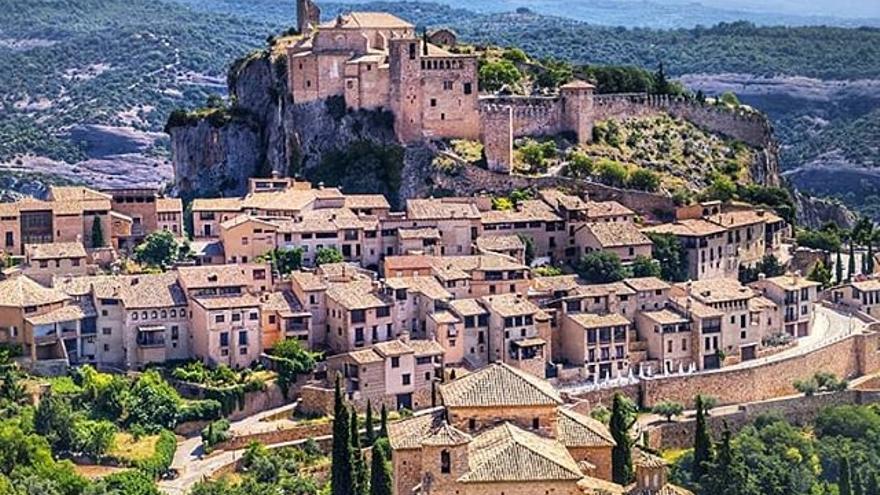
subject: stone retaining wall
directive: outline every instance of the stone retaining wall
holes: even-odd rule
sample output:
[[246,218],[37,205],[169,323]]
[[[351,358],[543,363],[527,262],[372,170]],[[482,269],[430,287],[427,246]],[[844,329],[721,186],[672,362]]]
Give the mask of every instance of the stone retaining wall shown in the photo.
[[215,448],[218,450],[235,450],[247,447],[250,443],[255,442],[266,445],[290,442],[328,435],[332,434],[332,423],[328,421],[307,424],[266,432],[234,436],[228,440],[219,444]]

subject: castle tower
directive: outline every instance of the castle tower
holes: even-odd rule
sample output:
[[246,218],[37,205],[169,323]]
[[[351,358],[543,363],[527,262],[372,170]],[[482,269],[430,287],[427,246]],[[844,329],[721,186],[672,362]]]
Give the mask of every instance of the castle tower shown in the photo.
[[300,34],[304,34],[308,32],[313,28],[317,27],[320,23],[320,8],[311,0],[297,0],[297,28]]
[[495,172],[509,174],[512,170],[513,146],[513,111],[510,105],[496,105],[488,104],[481,107],[480,112],[480,128],[481,139],[484,145],[484,152],[488,169]]
[[405,143],[421,140],[422,134],[422,98],[421,75],[421,60],[422,52],[419,39],[414,37],[389,39],[390,105],[395,117],[395,132],[400,140]]
[[591,141],[594,122],[593,109],[595,86],[584,81],[575,80],[560,87],[560,95],[562,103],[562,117],[564,130],[572,132],[576,135],[578,143],[582,144]]

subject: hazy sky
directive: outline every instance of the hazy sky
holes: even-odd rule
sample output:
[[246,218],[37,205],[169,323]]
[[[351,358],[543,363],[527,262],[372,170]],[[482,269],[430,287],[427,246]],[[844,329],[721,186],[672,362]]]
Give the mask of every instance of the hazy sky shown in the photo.
[[[764,12],[782,12],[800,15],[814,15],[844,17],[859,17],[880,18],[880,0],[697,0],[697,2],[712,7],[736,10],[748,10]],[[681,0],[657,0],[661,3],[669,3],[677,2]]]

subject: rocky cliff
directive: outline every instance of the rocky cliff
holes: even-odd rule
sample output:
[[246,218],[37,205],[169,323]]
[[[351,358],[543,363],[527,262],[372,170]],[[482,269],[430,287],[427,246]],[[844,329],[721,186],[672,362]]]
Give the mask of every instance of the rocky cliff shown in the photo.
[[[181,197],[238,195],[246,191],[248,177],[270,175],[273,171],[285,176],[299,176],[340,186],[347,192],[384,192],[393,200],[402,195],[408,197],[418,193],[423,184],[415,178],[430,164],[431,155],[420,148],[403,149],[395,139],[392,116],[386,112],[347,112],[342,98],[332,98],[322,102],[295,104],[289,96],[284,57],[271,57],[267,51],[261,51],[234,62],[228,77],[231,108],[218,110],[222,115],[201,115],[192,113],[170,118],[167,130],[171,137],[175,189]],[[358,153],[349,152],[356,148]]]

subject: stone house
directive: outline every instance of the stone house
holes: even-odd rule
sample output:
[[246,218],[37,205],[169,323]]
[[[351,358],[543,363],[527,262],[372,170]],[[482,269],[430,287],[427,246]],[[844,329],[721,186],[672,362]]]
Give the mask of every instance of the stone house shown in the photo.
[[550,320],[547,314],[531,302],[524,295],[517,293],[484,296],[478,300],[488,310],[488,361],[493,362],[501,362],[540,377],[545,377],[547,364],[550,360],[551,338]]
[[542,200],[526,200],[518,202],[512,210],[490,210],[482,212],[482,220],[483,231],[492,234],[507,234],[514,233],[531,239],[534,247],[534,254],[536,258],[546,258],[551,261],[561,258],[566,246],[568,236],[563,218],[559,216],[553,208]]
[[630,367],[629,353],[631,321],[618,313],[606,313],[602,314],[573,311],[567,307],[559,317],[560,356],[553,358],[562,364],[575,370],[580,378],[593,382],[628,375]]
[[414,276],[412,277],[394,277],[385,279],[382,283],[382,290],[387,298],[394,301],[392,308],[393,324],[398,333],[405,331],[416,338],[423,339],[434,337],[428,330],[427,321],[430,315],[435,314],[445,308],[448,302],[452,300],[452,296],[433,276]]
[[475,248],[476,254],[483,254],[492,253],[504,255],[514,259],[521,264],[526,264],[526,258],[525,253],[526,249],[522,239],[517,235],[513,234],[491,235],[484,234],[476,239],[475,244]]
[[398,334],[392,314],[392,300],[381,291],[378,282],[363,279],[343,282],[330,282],[326,291],[326,346],[332,353],[346,352],[359,348],[369,347],[378,343],[394,339]]
[[645,233],[668,234],[675,236],[679,241],[687,254],[688,278],[696,280],[737,276],[738,268],[730,259],[727,247],[726,228],[702,218],[680,220],[643,229]]
[[872,278],[868,278],[863,280],[857,280],[829,289],[830,293],[830,300],[834,303],[843,305],[857,310],[873,316],[880,314],[880,279]]
[[43,244],[31,244],[25,246],[25,256],[24,263],[17,268],[23,274],[45,286],[51,286],[53,278],[57,276],[82,276],[87,274],[89,270],[88,255],[81,242],[54,242]]
[[277,291],[260,294],[261,310],[261,345],[264,351],[270,349],[281,340],[294,339],[300,342],[305,349],[317,348],[317,344],[310,340],[313,334],[311,322],[313,315],[310,311],[305,310],[302,304],[293,291],[288,289]]
[[[421,228],[432,227],[437,229],[441,235],[440,244],[440,255],[456,256],[472,254],[472,244],[482,233],[482,227],[480,221],[480,212],[473,198],[430,198],[428,199],[409,199],[406,204],[406,215],[395,222],[389,221],[383,222],[383,231],[398,228]],[[386,247],[386,254],[396,254],[393,252],[388,252]],[[397,253],[402,254],[398,249]]]
[[579,254],[585,254],[597,251],[613,252],[625,263],[631,263],[639,256],[650,258],[652,254],[652,241],[646,236],[633,224],[629,222],[597,222],[585,224],[582,228],[575,231],[575,244],[579,249]]
[[774,277],[759,277],[759,280],[751,284],[752,288],[759,290],[763,295],[775,303],[780,309],[783,326],[783,330],[789,335],[795,337],[803,337],[809,334],[813,318],[814,304],[818,301],[820,284],[809,280],[797,274],[790,274]]

